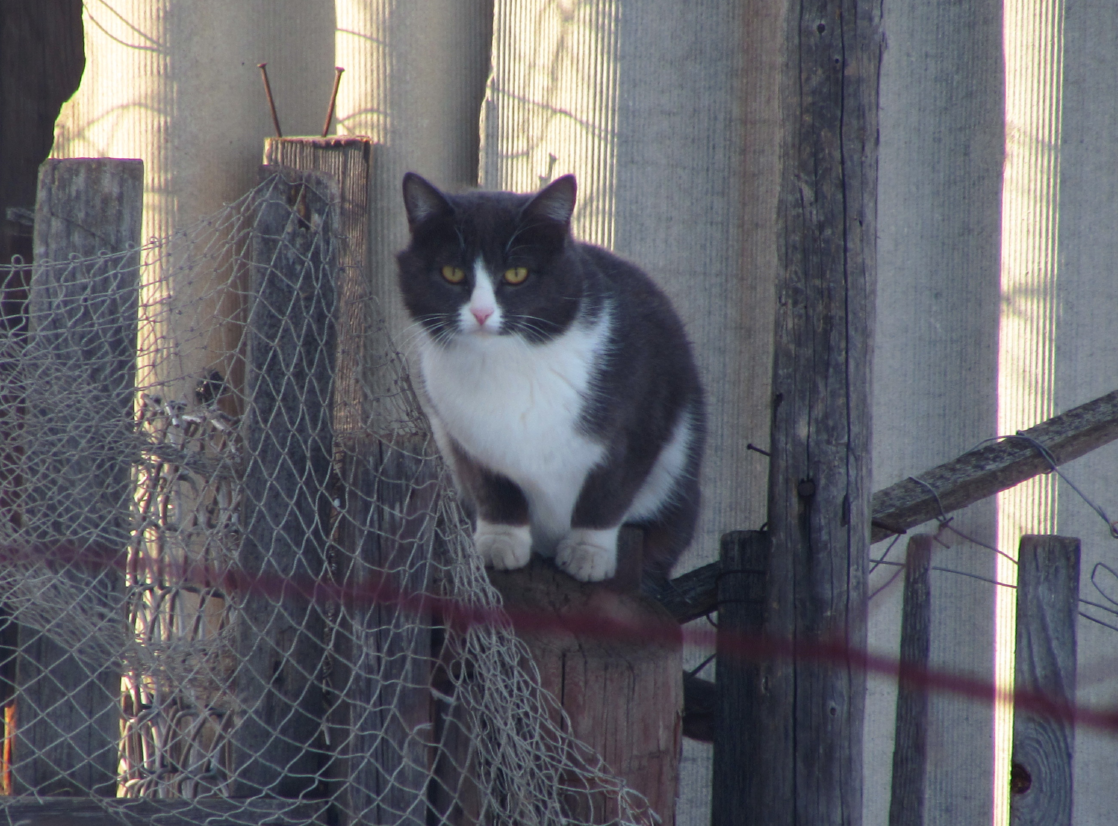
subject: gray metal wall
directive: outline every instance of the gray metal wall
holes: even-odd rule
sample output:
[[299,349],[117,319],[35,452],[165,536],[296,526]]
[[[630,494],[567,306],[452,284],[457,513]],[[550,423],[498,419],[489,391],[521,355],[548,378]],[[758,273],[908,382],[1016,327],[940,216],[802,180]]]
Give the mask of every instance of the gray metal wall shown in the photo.
[[[880,107],[878,293],[873,406],[874,489],[878,489],[955,457],[996,433],[1001,189],[1003,138],[1000,0],[982,0],[969,4],[887,4],[883,19],[887,45],[882,64]],[[989,823],[991,815],[993,712],[989,707],[940,695],[932,695],[926,816],[929,824]],[[985,582],[942,572],[933,574],[932,666],[992,680],[994,590]],[[896,683],[871,679],[867,703],[865,824],[888,822]],[[902,576],[870,601],[870,648],[876,650],[898,650]],[[934,565],[994,578],[994,554],[947,532],[934,557]],[[995,503],[986,500],[955,516],[953,526],[982,542],[996,540]],[[883,564],[871,576],[870,594],[885,586],[898,570]],[[905,540],[901,537],[888,559],[904,562]],[[881,558],[889,543],[872,546],[871,558]]]

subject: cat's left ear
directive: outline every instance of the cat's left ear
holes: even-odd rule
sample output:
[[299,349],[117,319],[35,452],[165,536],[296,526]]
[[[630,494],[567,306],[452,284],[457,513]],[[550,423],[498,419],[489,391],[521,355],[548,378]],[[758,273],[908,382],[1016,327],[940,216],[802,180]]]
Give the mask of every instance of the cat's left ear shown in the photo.
[[425,179],[413,172],[407,172],[403,179],[403,195],[410,228],[414,230],[416,226],[432,216],[451,213],[453,209],[443,193]]
[[528,216],[540,217],[568,226],[574,209],[577,189],[575,175],[568,174],[560,177],[541,190],[524,208],[523,215]]

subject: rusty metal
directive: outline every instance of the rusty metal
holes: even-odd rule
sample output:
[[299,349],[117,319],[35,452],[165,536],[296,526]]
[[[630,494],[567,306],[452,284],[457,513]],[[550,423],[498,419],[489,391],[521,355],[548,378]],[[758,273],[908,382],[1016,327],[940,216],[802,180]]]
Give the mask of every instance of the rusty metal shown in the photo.
[[334,116],[336,101],[342,74],[345,70],[343,67],[335,67],[335,76],[334,83],[327,114],[321,135],[322,138],[326,138]]
[[278,118],[276,109],[266,69],[267,63],[261,63],[257,66],[261,71],[266,95],[277,139],[283,137]]

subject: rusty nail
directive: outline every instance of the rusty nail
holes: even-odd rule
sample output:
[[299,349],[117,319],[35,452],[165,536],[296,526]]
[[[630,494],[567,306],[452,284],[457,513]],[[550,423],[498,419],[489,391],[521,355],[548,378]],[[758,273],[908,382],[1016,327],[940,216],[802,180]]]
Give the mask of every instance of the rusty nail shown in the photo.
[[346,70],[342,67],[335,67],[335,76],[334,83],[328,110],[322,132],[321,137],[326,138],[334,116],[336,100],[340,84],[342,73]]
[[267,63],[261,63],[257,66],[261,71],[267,99],[277,139],[282,138],[282,134],[270,85],[266,69]]

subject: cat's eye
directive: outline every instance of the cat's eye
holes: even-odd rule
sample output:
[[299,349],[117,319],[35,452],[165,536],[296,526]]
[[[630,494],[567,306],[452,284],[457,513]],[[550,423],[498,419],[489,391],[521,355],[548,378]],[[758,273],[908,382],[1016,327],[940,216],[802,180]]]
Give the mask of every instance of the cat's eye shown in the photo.
[[448,282],[452,284],[458,284],[463,282],[465,278],[465,273],[462,269],[450,266],[444,266],[441,271],[443,278]]
[[504,279],[508,284],[517,285],[523,283],[526,279],[528,275],[528,269],[524,267],[516,267],[505,270]]

